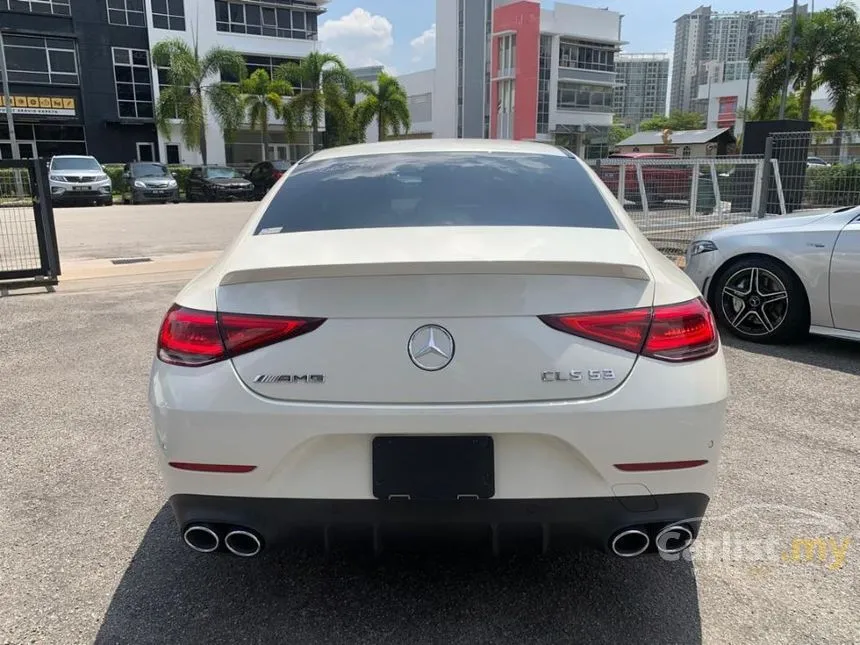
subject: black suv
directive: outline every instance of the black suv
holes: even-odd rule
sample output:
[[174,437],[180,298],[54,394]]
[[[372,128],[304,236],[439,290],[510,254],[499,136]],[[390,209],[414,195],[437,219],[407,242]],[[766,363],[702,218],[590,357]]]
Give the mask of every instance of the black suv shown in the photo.
[[149,202],[158,202],[165,203],[169,202],[178,203],[180,199],[179,188],[176,179],[165,165],[155,162],[132,162],[125,165],[123,171],[124,184],[122,196],[123,203],[135,204]]

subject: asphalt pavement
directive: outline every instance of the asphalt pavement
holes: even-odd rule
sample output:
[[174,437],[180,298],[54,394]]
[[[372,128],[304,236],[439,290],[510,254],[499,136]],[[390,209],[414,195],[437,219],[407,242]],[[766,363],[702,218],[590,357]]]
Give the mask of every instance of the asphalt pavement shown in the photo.
[[[158,323],[187,276],[160,275],[62,282],[56,293],[21,293],[0,299],[0,359],[4,382],[0,397],[0,643],[611,643],[851,643],[860,641],[860,532],[860,435],[860,345],[815,338],[796,347],[762,347],[725,339],[732,393],[718,488],[693,559],[667,563],[656,557],[625,561],[593,552],[493,559],[488,550],[468,551],[450,547],[417,553],[392,551],[374,559],[369,552],[329,555],[293,549],[268,552],[253,560],[197,554],[182,545],[157,471],[146,404],[146,387]],[[113,241],[111,231],[81,217],[81,231],[92,231],[91,247],[60,238],[63,247],[79,257],[113,257],[118,243],[126,255],[206,251],[223,244],[248,216],[243,204],[203,213],[163,210],[146,223],[116,220],[123,206],[93,214],[128,232],[128,239]],[[834,548],[807,552],[804,540],[817,538]],[[171,230],[176,240],[162,240],[163,230]]]

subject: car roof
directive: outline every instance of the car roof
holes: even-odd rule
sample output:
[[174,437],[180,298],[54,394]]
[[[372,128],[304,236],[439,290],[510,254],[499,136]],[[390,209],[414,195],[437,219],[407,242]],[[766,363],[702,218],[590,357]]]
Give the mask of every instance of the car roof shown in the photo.
[[51,158],[54,159],[60,158],[63,159],[95,159],[95,157],[88,155],[55,155]]
[[551,156],[567,156],[566,152],[551,144],[524,141],[471,139],[413,139],[341,146],[318,151],[305,159],[324,160],[369,155],[447,152],[508,153],[537,154]]

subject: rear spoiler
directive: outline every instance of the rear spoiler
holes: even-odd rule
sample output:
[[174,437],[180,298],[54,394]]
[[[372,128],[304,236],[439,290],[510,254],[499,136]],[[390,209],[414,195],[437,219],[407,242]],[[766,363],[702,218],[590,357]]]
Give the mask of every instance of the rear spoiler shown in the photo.
[[621,278],[648,281],[651,277],[642,266],[609,260],[599,262],[585,261],[493,260],[464,260],[452,261],[432,261],[368,263],[337,263],[255,268],[240,268],[226,272],[220,282],[221,286],[296,279],[425,275],[545,275],[576,276]]

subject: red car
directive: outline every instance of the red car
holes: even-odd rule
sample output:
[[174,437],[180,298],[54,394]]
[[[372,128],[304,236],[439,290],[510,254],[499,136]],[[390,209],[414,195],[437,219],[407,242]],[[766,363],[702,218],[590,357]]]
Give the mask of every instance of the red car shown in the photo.
[[[652,165],[642,165],[643,179],[649,206],[659,205],[669,200],[689,200],[693,174],[692,166],[680,164]],[[625,168],[625,199],[637,204],[641,203],[638,178],[635,165],[629,163]],[[597,173],[617,197],[620,168],[620,164],[600,164]],[[681,160],[681,158],[667,153],[632,152],[610,154],[609,159],[628,159],[632,160],[651,159]]]

